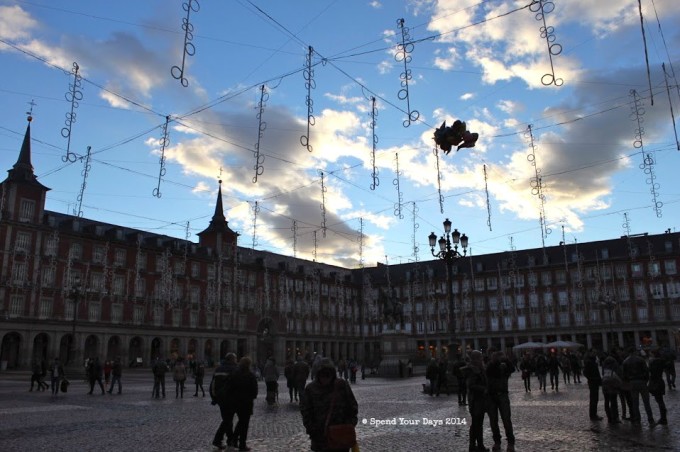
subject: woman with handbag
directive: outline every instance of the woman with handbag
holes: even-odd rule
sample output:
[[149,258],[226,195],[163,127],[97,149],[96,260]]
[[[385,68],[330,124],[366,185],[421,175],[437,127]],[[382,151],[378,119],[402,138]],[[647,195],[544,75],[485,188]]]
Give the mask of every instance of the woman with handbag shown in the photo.
[[335,367],[330,359],[323,358],[313,381],[305,387],[304,396],[301,400],[300,408],[305,429],[311,440],[311,450],[316,451],[326,452],[333,451],[347,451],[355,445],[356,441],[355,425],[357,424],[358,405],[350,386],[346,381],[336,378]]

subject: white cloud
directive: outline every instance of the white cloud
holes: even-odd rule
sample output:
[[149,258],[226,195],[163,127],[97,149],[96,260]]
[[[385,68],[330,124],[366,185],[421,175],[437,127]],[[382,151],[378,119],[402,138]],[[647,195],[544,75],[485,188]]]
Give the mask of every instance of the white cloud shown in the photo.
[[0,6],[0,38],[8,40],[22,40],[30,37],[30,32],[38,26],[38,22],[31,17],[30,14],[25,11],[19,6]]

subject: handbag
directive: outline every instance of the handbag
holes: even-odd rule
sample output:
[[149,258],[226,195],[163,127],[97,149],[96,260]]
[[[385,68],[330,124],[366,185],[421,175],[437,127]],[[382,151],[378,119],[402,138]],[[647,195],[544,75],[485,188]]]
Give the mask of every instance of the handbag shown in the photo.
[[61,380],[60,387],[61,392],[62,392],[66,393],[68,389],[70,382],[66,379],[65,378]]
[[331,402],[331,405],[326,420],[326,445],[327,449],[335,450],[336,449],[348,449],[353,447],[356,443],[356,435],[355,426],[352,424],[342,424],[328,425],[334,408],[338,391],[337,390],[338,386],[336,381]]

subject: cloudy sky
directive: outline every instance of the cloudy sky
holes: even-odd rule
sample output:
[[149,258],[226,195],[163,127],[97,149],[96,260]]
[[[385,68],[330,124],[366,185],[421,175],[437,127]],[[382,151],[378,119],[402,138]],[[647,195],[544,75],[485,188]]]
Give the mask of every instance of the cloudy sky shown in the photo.
[[[473,255],[519,249],[613,238],[628,234],[678,230],[680,189],[675,172],[680,159],[671,113],[680,114],[680,91],[674,69],[680,70],[680,13],[673,0],[642,0],[645,48],[637,0],[504,1],[426,0],[169,1],[0,0],[0,160],[8,170],[16,159],[33,100],[33,165],[41,182],[51,188],[47,209],[196,241],[213,214],[219,179],[229,226],[241,234],[239,245],[350,267],[430,259],[429,232],[441,233],[445,217],[468,236]],[[480,136],[475,148],[434,153],[433,131],[445,120],[449,125],[458,118]],[[81,77],[74,122],[67,128],[75,61]],[[88,145],[91,162],[80,201]],[[190,2],[189,32],[182,29]],[[168,140],[163,147],[162,131],[167,119]]]

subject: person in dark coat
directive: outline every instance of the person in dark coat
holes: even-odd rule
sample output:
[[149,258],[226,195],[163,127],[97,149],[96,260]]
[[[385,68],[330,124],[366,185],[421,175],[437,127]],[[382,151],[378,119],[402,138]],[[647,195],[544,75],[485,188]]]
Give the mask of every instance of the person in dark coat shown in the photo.
[[253,372],[251,371],[252,361],[249,357],[243,357],[239,362],[237,370],[233,374],[230,381],[228,397],[232,399],[238,419],[231,444],[232,448],[238,446],[238,451],[248,451],[252,450],[247,446],[247,438],[250,418],[253,413],[254,401],[258,394],[258,382]]
[[622,364],[624,379],[630,382],[631,386],[631,423],[637,425],[641,425],[641,415],[639,405],[640,397],[642,398],[643,404],[647,415],[649,426],[653,427],[655,423],[650,405],[648,384],[649,376],[649,369],[645,360],[633,349]]
[[461,406],[467,406],[467,394],[466,379],[461,369],[467,365],[466,361],[465,361],[461,355],[457,355],[457,358],[453,366],[453,373],[457,380],[458,384],[458,404]]
[[526,353],[523,357],[519,365],[519,368],[521,372],[521,376],[524,382],[525,392],[531,392],[531,375],[534,369],[534,364],[530,354]]
[[198,390],[200,389],[202,393],[202,397],[205,397],[205,392],[203,387],[203,383],[205,374],[205,367],[202,361],[197,361],[195,364],[194,374],[195,384],[195,392],[194,397],[198,397]]
[[296,402],[298,398],[297,392],[295,387],[294,376],[294,364],[292,360],[288,360],[284,367],[284,376],[286,380],[286,385],[288,389],[290,399],[290,403],[292,403],[295,397]]
[[166,397],[165,388],[165,376],[168,370],[167,363],[158,356],[152,368],[152,372],[154,377],[154,383],[152,391],[152,397],[159,398],[161,393],[164,399]]
[[586,357],[583,371],[583,375],[588,381],[588,385],[590,393],[589,414],[590,420],[597,421],[604,419],[596,413],[599,400],[599,395],[600,387],[602,383],[602,379],[598,365],[596,361],[596,356],[594,351],[591,351]]
[[116,357],[113,362],[111,371],[112,375],[111,383],[109,388],[108,393],[111,394],[117,381],[118,386],[118,390],[117,394],[120,395],[122,392],[121,378],[122,376],[122,363],[120,357]]
[[448,362],[443,358],[439,360],[438,375],[438,382],[437,391],[436,395],[439,397],[442,387],[446,390],[447,397],[449,395],[448,382],[447,372],[448,368]]
[[221,422],[215,434],[212,445],[221,450],[225,449],[222,442],[226,434],[227,442],[227,446],[235,446],[233,426],[233,418],[236,412],[235,406],[232,399],[229,398],[230,377],[234,374],[237,369],[236,355],[233,353],[227,353],[223,363],[216,368],[210,384],[209,391],[212,400],[211,403],[219,406],[222,421]]
[[462,369],[467,380],[468,398],[469,409],[471,417],[471,421],[469,431],[469,451],[478,451],[489,450],[484,447],[483,440],[483,431],[484,415],[487,409],[488,383],[481,351],[477,350],[473,350],[470,354],[470,364]]
[[52,395],[58,395],[60,387],[61,380],[65,378],[63,366],[58,358],[54,358],[54,361],[51,365],[49,371],[50,371]]
[[618,362],[615,357],[610,355],[604,360],[602,368],[602,389],[604,397],[605,412],[609,423],[617,424],[621,422],[619,418],[618,402],[619,392],[622,384],[621,371],[619,367]]
[[436,358],[432,358],[426,368],[426,373],[425,377],[429,382],[429,395],[433,396],[434,391],[436,390],[438,386],[439,368],[435,359]]
[[495,351],[491,354],[491,358],[486,368],[486,373],[488,385],[488,403],[487,407],[490,425],[494,442],[493,450],[500,450],[501,446],[501,435],[498,422],[499,414],[503,424],[507,443],[507,452],[514,452],[515,439],[511,417],[511,411],[508,386],[508,379],[515,370],[513,363],[500,351]]
[[666,365],[665,361],[661,358],[661,353],[657,350],[652,350],[652,358],[649,364],[649,372],[650,376],[648,386],[649,392],[654,398],[659,408],[660,413],[660,417],[657,423],[661,425],[667,425],[667,411],[663,397],[665,394],[665,384],[663,375]]
[[327,451],[326,432],[327,425],[348,424],[357,425],[358,405],[350,386],[346,381],[336,378],[335,367],[330,359],[324,358],[320,363],[314,380],[306,386],[300,405],[300,409],[304,427],[311,440],[311,450],[316,451]]
[[302,356],[298,356],[296,361],[293,367],[293,376],[295,387],[296,396],[295,399],[297,402],[298,398],[302,401],[307,380],[309,376],[310,372],[310,367],[306,361],[304,360]]
[[539,390],[546,392],[546,387],[547,385],[546,380],[546,376],[548,372],[548,359],[544,354],[539,352],[536,356],[534,366],[535,370],[539,383]]
[[559,390],[559,373],[562,368],[561,363],[555,351],[552,351],[548,359],[548,367],[552,389],[558,392]]
[[104,395],[105,393],[104,384],[103,386],[102,377],[103,369],[98,357],[96,357],[88,363],[87,373],[89,381],[90,386],[90,390],[87,394],[92,396],[95,384],[97,382],[101,390],[101,394]]

